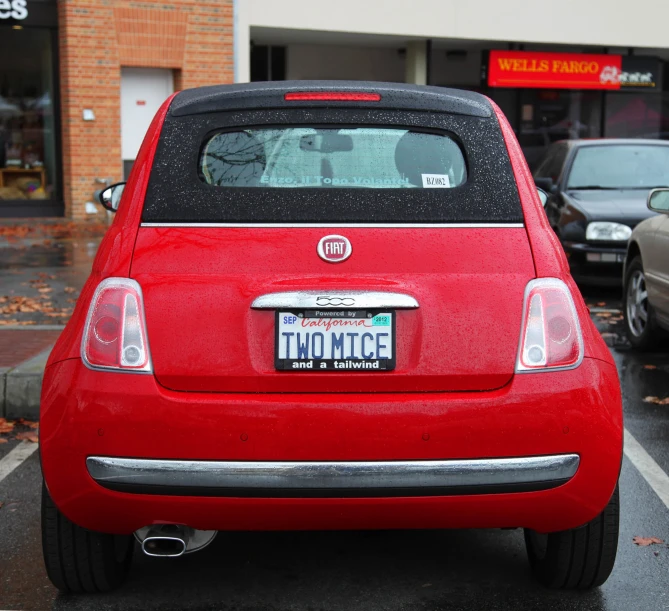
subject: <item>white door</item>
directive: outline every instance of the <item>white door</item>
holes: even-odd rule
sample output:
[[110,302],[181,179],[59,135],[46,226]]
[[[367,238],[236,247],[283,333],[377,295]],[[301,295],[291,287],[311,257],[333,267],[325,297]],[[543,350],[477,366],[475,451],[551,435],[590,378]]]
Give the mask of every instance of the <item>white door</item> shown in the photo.
[[168,69],[138,68],[122,68],[121,75],[121,121],[122,143],[122,157],[124,164],[124,173],[126,178],[135,159],[146,132],[154,116],[161,105],[173,92],[173,71]]

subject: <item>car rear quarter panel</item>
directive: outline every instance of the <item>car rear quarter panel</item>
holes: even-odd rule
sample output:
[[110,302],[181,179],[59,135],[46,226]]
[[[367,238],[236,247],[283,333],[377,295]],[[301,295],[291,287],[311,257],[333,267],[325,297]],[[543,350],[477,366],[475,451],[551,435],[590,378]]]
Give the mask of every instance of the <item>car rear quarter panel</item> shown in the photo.
[[163,122],[175,93],[164,102],[151,123],[140,149],[124,191],[120,205],[112,223],[101,242],[93,264],[91,273],[81,292],[71,318],[63,331],[49,357],[47,365],[70,358],[79,358],[83,328],[91,299],[99,283],[104,279],[110,277],[129,277],[132,257],[141,220],[142,208],[155,153],[159,141]]
[[537,278],[551,277],[563,280],[569,287],[573,295],[583,334],[585,355],[613,364],[613,359],[609,350],[591,319],[589,312],[580,292],[569,271],[569,266],[563,249],[555,233],[551,227],[540,200],[533,178],[516,137],[508,121],[500,109],[494,102],[490,101],[497,116],[508,151],[519,192],[525,221],[525,225],[533,256]]

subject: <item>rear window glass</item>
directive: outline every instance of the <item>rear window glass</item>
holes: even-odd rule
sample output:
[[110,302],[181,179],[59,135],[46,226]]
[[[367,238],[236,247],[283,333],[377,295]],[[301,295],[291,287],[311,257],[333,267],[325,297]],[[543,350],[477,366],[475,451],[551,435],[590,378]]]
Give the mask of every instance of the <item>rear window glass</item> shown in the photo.
[[393,188],[452,188],[463,184],[467,177],[465,158],[458,144],[446,135],[383,127],[325,128],[301,126],[252,129],[222,132],[210,137],[203,147],[199,164],[200,178],[208,184],[223,187],[388,189]]

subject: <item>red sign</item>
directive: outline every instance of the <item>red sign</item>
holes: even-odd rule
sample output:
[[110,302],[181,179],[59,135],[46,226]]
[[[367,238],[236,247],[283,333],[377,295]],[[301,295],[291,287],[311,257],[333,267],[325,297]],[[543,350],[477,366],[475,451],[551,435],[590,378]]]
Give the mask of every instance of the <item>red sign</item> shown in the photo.
[[622,65],[622,57],[617,55],[549,53],[515,51],[490,51],[488,85],[492,87],[527,88],[619,90]]

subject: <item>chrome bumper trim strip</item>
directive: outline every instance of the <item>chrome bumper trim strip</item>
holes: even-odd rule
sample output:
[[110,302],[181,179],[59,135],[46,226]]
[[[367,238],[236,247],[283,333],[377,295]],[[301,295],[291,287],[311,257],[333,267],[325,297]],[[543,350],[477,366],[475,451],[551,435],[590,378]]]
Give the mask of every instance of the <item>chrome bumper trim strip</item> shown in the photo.
[[577,454],[495,459],[337,462],[272,462],[165,460],[101,457],[87,457],[88,471],[94,480],[103,487],[126,492],[175,495],[261,497],[418,496],[542,490],[559,486],[573,477],[581,461]]
[[379,309],[383,308],[402,309],[414,309],[419,307],[417,300],[409,295],[399,293],[370,291],[335,291],[302,291],[282,292],[266,294],[256,298],[251,305],[251,309],[281,309],[285,308],[300,309]]

